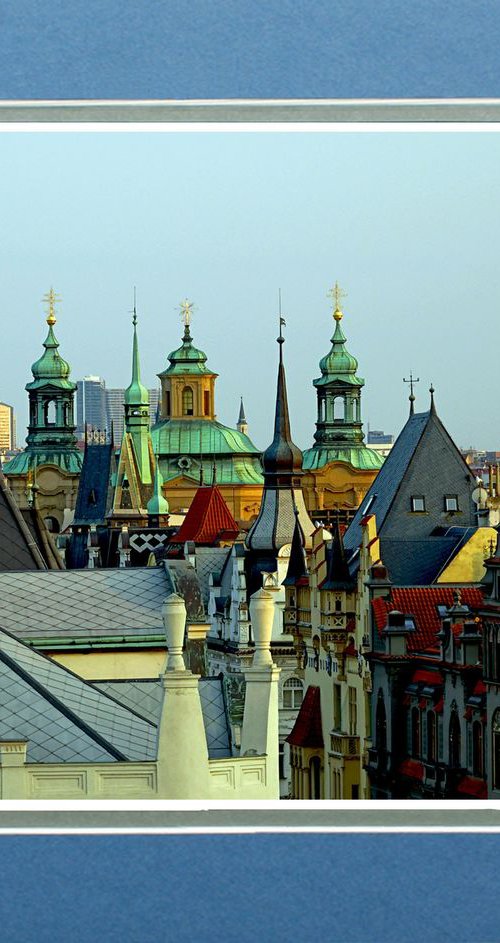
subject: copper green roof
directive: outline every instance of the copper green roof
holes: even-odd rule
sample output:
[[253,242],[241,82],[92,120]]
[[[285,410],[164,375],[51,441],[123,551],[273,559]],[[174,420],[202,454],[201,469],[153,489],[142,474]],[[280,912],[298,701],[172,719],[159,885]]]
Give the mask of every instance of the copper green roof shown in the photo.
[[149,515],[161,515],[168,514],[169,508],[168,502],[164,496],[162,490],[163,478],[160,470],[158,458],[156,459],[155,466],[155,472],[153,488],[153,493],[147,504],[147,510]]
[[58,351],[59,343],[55,337],[51,324],[43,345],[45,350],[41,357],[31,367],[34,380],[26,385],[26,391],[35,390],[49,385],[60,389],[75,390],[77,386],[69,380],[70,366],[60,355]]
[[29,448],[15,456],[12,460],[3,465],[3,471],[7,476],[27,474],[31,470],[36,467],[48,465],[55,465],[68,474],[76,475],[80,473],[83,462],[83,455],[77,448],[71,449],[58,449],[54,447],[49,450]]
[[375,451],[363,445],[357,447],[337,448],[338,447],[329,448],[324,446],[314,447],[303,452],[303,466],[304,470],[313,470],[321,468],[331,462],[343,462],[358,470],[378,470],[383,463],[384,459]]
[[167,357],[170,362],[170,366],[158,376],[182,375],[187,374],[217,376],[205,366],[207,358],[206,354],[201,350],[193,346],[188,324],[186,325],[184,333],[181,347],[171,352]]
[[343,381],[352,386],[364,386],[364,380],[356,376],[356,371],[358,367],[358,361],[345,349],[346,338],[340,326],[342,315],[341,311],[336,311],[334,316],[336,320],[335,332],[331,339],[332,347],[328,354],[322,358],[319,365],[322,373],[321,377],[313,381],[315,386],[325,386],[337,381]]
[[151,431],[151,437],[155,453],[159,455],[161,472],[164,482],[183,474],[199,482],[201,466],[203,465],[204,481],[211,482],[212,466],[215,460],[217,484],[251,484],[262,485],[263,481],[260,453],[247,436],[214,420],[181,420],[171,419],[156,424]]

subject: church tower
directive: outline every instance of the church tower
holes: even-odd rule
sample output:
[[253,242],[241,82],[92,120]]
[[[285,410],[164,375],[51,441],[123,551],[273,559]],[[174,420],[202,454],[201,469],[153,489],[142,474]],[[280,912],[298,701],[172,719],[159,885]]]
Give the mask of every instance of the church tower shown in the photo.
[[3,467],[20,507],[31,505],[35,499],[37,508],[45,519],[50,530],[58,531],[69,522],[70,512],[74,509],[82,460],[75,435],[74,406],[74,394],[77,386],[70,380],[70,366],[60,355],[58,342],[54,333],[56,303],[59,299],[51,287],[44,299],[48,307],[47,317],[48,333],[43,345],[44,353],[31,367],[33,380],[25,386],[29,399],[29,423],[26,449]]
[[301,488],[302,470],[302,453],[292,440],[287,396],[283,349],[284,339],[281,328],[283,321],[280,317],[280,333],[277,340],[279,347],[279,360],[273,441],[263,454],[264,488],[259,514],[249,532],[246,540],[252,572],[250,593],[254,591],[258,571],[269,572],[277,568],[277,559],[283,547],[291,545],[297,517],[306,547],[311,545],[311,536],[315,528],[307,512]]
[[[317,420],[313,446],[304,452],[304,471],[308,473],[304,482],[304,487],[308,509],[312,511],[323,510],[352,512],[359,504],[384,461],[376,452],[365,445],[361,416],[361,391],[365,381],[357,375],[358,361],[346,348],[346,338],[341,325],[344,316],[340,304],[343,293],[337,283],[329,293],[333,301],[333,315],[335,326],[329,353],[320,360],[321,376],[313,381],[317,394]],[[326,523],[331,523],[328,514],[322,516]]]

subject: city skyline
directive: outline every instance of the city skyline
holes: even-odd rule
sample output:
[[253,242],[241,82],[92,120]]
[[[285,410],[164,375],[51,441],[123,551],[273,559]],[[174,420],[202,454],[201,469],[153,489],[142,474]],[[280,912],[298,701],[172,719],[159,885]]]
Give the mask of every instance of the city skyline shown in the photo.
[[[8,241],[1,259],[10,354],[3,353],[1,398],[13,403],[18,419],[18,444],[22,446],[27,414],[25,385],[44,338],[43,295],[52,284],[61,296],[55,331],[75,382],[85,375],[102,375],[110,387],[125,388],[130,380],[133,290],[137,285],[138,327],[143,381],[151,389],[183,332],[178,307],[185,296],[195,303],[192,330],[195,343],[207,353],[209,367],[218,373],[216,412],[223,423],[235,425],[242,395],[252,440],[263,449],[271,440],[277,359],[278,291],[281,287],[286,340],[284,352],[288,381],[293,438],[304,449],[312,444],[317,404],[312,383],[333,331],[328,291],[337,279],[346,292],[343,327],[365,383],[362,405],[363,425],[398,435],[408,413],[408,390],[402,377],[418,375],[416,410],[427,410],[431,381],[435,387],[437,408],[461,447],[498,448],[487,378],[495,374],[494,345],[487,342],[495,327],[500,289],[496,248],[500,195],[496,172],[500,150],[499,133],[393,132],[230,132],[119,133],[4,133],[1,188]],[[456,377],[464,364],[480,366],[485,387],[474,397]]]

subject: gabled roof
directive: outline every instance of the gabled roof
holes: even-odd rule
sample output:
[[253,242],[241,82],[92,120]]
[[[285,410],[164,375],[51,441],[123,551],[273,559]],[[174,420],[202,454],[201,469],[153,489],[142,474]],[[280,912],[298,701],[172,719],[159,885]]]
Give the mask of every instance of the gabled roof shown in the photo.
[[[389,599],[380,597],[371,602],[377,630],[380,634],[386,625],[389,612],[396,610],[414,618],[415,630],[407,635],[407,645],[408,651],[436,650],[439,646],[437,635],[441,628],[441,620],[439,615],[438,606],[444,606],[448,609],[453,605],[455,587],[448,585],[447,586],[392,587]],[[480,608],[483,602],[483,594],[478,587],[460,587],[461,601],[473,611]]]
[[344,545],[346,550],[353,551],[359,547],[362,537],[361,522],[368,510],[376,516],[377,528],[379,536],[384,522],[396,496],[402,480],[408,468],[432,414],[430,411],[411,415],[394,444],[344,535]]
[[228,540],[235,539],[239,532],[239,528],[224,499],[217,485],[199,487],[194,497],[187,514],[178,532],[173,539],[176,544],[190,541],[196,544],[210,545],[221,539]]
[[62,666],[30,648],[5,631],[0,630],[0,728],[3,739],[28,740],[27,762],[55,763],[66,762],[108,762],[114,760],[150,761],[156,758],[157,727]]
[[103,444],[99,443],[86,444],[79,484],[75,510],[74,525],[80,524],[103,523],[111,502],[110,484],[114,451],[113,442]]
[[[20,511],[4,475],[0,469],[0,571],[46,570],[48,565],[35,534],[31,530]],[[40,527],[45,526],[40,522]]]
[[313,748],[323,748],[324,744],[322,731],[321,710],[320,688],[316,686],[309,686],[296,719],[293,729],[286,739],[291,745],[295,746]]

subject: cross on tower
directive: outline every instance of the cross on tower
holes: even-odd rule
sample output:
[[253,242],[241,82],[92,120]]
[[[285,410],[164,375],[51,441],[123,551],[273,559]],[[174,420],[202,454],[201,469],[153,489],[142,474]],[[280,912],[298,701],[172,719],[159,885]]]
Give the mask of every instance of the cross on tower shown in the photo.
[[187,329],[190,325],[194,304],[186,299],[180,303],[181,319]]
[[403,378],[403,382],[410,384],[410,394],[409,398],[410,402],[410,414],[413,414],[414,410],[414,404],[415,398],[413,390],[415,384],[420,382],[420,378],[414,378],[410,370],[410,379]]
[[53,288],[51,287],[48,293],[45,294],[42,300],[48,307],[47,313],[48,315],[47,319],[47,323],[51,326],[56,323],[55,310],[55,304],[60,302],[61,298],[55,293]]
[[333,301],[334,307],[334,311],[340,311],[341,298],[347,297],[347,292],[340,287],[337,281],[336,281],[334,286],[327,292],[327,297],[331,297]]

